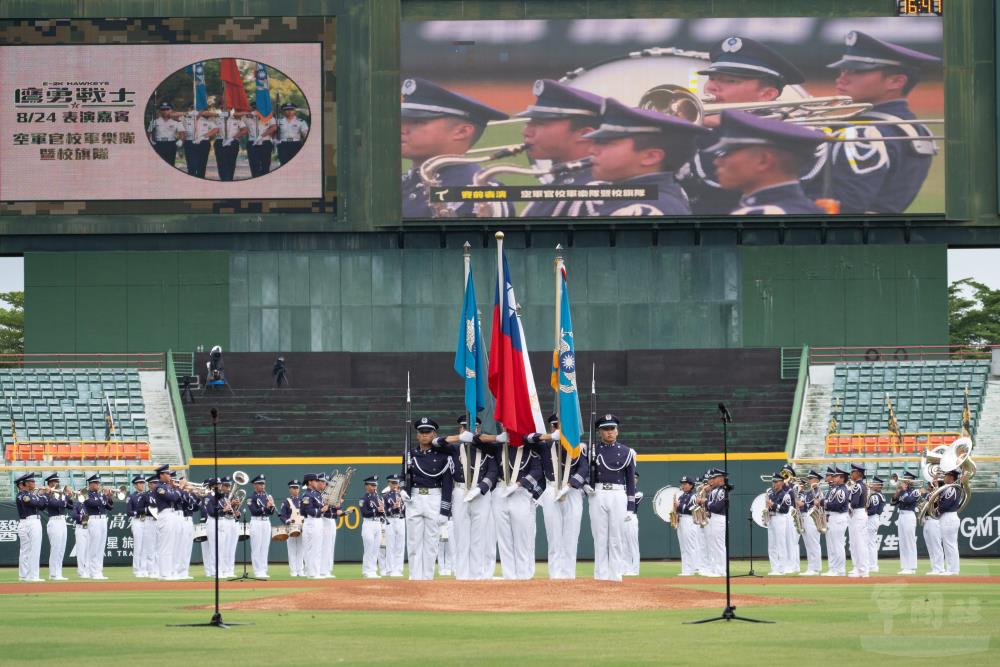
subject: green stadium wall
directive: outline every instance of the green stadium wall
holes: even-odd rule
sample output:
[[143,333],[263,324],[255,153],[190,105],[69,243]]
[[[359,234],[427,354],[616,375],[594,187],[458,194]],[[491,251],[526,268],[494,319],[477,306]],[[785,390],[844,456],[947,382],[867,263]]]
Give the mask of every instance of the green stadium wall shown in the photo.
[[[26,254],[26,349],[29,353],[189,351],[219,343],[234,351],[443,352],[453,348],[455,317],[461,297],[461,250],[370,248],[303,252],[87,252],[31,253]],[[573,247],[566,251],[578,348],[598,350],[864,345],[947,345],[947,254],[945,246],[651,246]],[[549,340],[553,304],[552,249],[533,247],[508,252],[529,341],[535,349],[543,349]],[[480,307],[487,323],[493,298],[494,250],[478,249],[473,258]]]

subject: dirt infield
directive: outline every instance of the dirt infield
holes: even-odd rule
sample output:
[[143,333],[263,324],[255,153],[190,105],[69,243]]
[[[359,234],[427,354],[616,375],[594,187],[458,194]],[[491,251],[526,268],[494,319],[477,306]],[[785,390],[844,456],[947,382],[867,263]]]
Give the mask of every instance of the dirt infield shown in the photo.
[[[318,595],[329,596],[332,588],[346,596],[359,595],[358,591],[369,591],[372,596],[390,596],[396,591],[411,596],[421,595],[423,591],[440,590],[454,607],[456,596],[467,596],[474,601],[478,595],[495,597],[498,590],[509,590],[512,596],[529,596],[557,590],[589,596],[606,594],[620,596],[622,590],[635,591],[638,598],[669,587],[717,585],[725,581],[721,578],[687,577],[632,578],[618,584],[582,579],[559,581],[540,579],[528,581],[495,581],[461,582],[442,578],[433,582],[411,582],[399,579],[363,580],[316,580],[296,579],[255,582],[222,582],[222,591],[285,589],[315,589]],[[182,591],[209,590],[214,587],[214,581],[201,579],[196,581],[176,582],[145,581],[103,582],[84,581],[0,584],[0,595],[128,591]],[[832,585],[967,584],[1000,585],[1000,576],[968,576],[946,577],[910,576],[897,577],[885,576],[862,579],[838,577],[765,576],[733,578],[734,586],[753,585]],[[379,597],[379,606],[383,609],[387,601]],[[775,603],[773,598],[760,598],[767,603]],[[671,594],[683,595],[678,588]],[[712,606],[718,602],[714,601],[703,606]]]

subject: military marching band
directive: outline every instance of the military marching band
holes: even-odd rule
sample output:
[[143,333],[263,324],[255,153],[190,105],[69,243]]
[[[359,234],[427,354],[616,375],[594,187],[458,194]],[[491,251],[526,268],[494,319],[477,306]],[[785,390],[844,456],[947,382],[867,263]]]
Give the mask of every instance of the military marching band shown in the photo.
[[[681,94],[645,99],[637,108],[572,86],[576,71],[561,82],[543,78],[533,83],[534,103],[511,119],[506,113],[420,77],[402,82],[401,152],[412,163],[402,180],[402,214],[404,218],[474,217],[510,217],[513,213],[509,202],[446,201],[434,188],[499,185],[494,176],[504,173],[534,176],[540,185],[559,187],[551,198],[525,204],[520,217],[632,217],[690,215],[771,215],[842,213],[902,213],[913,202],[927,177],[938,148],[933,135],[910,109],[907,97],[941,61],[935,57],[852,30],[845,35],[843,51],[827,67],[836,71],[836,96],[812,124],[807,111],[781,113],[778,99],[785,88],[806,81],[798,67],[770,46],[745,36],[727,36],[708,53],[708,64],[696,73],[706,77],[704,92],[718,109],[706,110],[703,101]],[[492,154],[473,148],[490,123],[514,121],[526,119],[521,145],[502,147]],[[525,151],[533,167],[501,164],[484,169],[481,164],[507,157]],[[594,198],[587,185],[623,195],[612,199]],[[825,131],[816,126],[821,120],[831,128]],[[645,193],[631,199],[626,193]]]

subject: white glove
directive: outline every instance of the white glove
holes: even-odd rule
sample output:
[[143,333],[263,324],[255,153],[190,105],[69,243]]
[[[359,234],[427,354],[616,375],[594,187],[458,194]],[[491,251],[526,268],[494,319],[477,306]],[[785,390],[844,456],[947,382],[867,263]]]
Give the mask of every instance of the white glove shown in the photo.
[[506,431],[503,432],[497,435],[496,440],[497,443],[507,443],[508,441],[508,436]]
[[516,482],[506,486],[502,493],[503,497],[509,497],[521,487]]
[[441,534],[445,536],[445,542],[447,539],[447,531],[448,527],[449,517],[444,516],[439,514],[437,517],[437,521],[441,529]]
[[253,142],[255,146],[260,146],[262,143],[263,138],[259,137],[258,138],[253,141],[255,142]]
[[531,505],[532,509],[534,509],[540,506],[542,504],[537,500],[533,498],[531,500]]
[[476,500],[481,495],[480,491],[478,487],[473,487],[463,498],[463,502],[470,503]]
[[469,444],[473,442],[474,438],[474,434],[470,431],[463,431],[459,436],[460,442]]
[[554,488],[547,485],[545,489],[539,498],[540,501],[545,500],[552,499],[550,500],[555,500],[555,492]]
[[586,494],[586,495],[591,497],[595,495],[596,491],[588,484],[583,485],[583,489]]
[[411,502],[411,498],[408,493],[404,490],[400,490],[400,496],[405,503],[407,503]]
[[560,440],[561,436],[561,430],[557,429],[551,433],[550,436],[553,442],[557,442]]
[[232,139],[226,139],[224,140],[223,140],[222,144],[224,147],[228,147],[232,143]]
[[632,513],[627,513],[626,517],[625,518],[625,522],[629,522],[633,520],[634,516]]
[[179,148],[183,146],[183,140],[179,139],[176,142],[176,146]]
[[569,485],[564,485],[559,491],[556,495],[556,501],[562,501],[566,496],[569,492],[572,487],[568,486]]

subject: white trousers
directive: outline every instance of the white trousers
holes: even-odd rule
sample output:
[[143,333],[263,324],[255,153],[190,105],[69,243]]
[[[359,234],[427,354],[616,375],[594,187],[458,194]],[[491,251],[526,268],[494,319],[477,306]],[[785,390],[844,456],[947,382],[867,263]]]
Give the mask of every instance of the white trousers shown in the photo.
[[570,489],[561,500],[555,500],[556,492],[554,483],[550,482],[546,491],[541,497],[542,508],[548,546],[548,569],[550,579],[574,579],[576,575],[576,561],[583,506],[583,492],[578,489]]
[[220,531],[219,558],[219,576],[223,578],[233,577],[235,573],[235,560],[240,528],[239,524],[235,519],[227,518],[222,519],[219,527]]
[[62,576],[63,563],[67,539],[67,528],[65,515],[49,516],[46,528],[50,546],[49,561],[48,560],[50,578]]
[[405,519],[400,518],[389,518],[386,528],[385,571],[392,576],[402,576],[403,572],[406,537]]
[[451,570],[457,579],[464,580],[472,579],[471,573],[472,563],[470,556],[473,542],[478,538],[472,533],[470,515],[471,506],[463,500],[466,492],[463,485],[456,482],[452,495],[452,514],[449,538],[449,542],[441,544],[439,555],[439,571],[446,571]]
[[[438,574],[450,576],[454,574],[454,522],[452,518],[446,522],[447,532],[444,532],[444,525],[439,535],[440,542],[437,559]],[[446,536],[448,539],[440,539]]]
[[627,513],[623,527],[623,551],[624,569],[623,574],[633,576],[639,575],[640,562],[639,537],[639,523],[637,515]]
[[304,556],[304,562],[305,576],[315,578],[321,576],[323,533],[323,519],[318,517],[306,517],[304,521],[302,538],[302,545]]
[[271,538],[271,525],[268,517],[253,517],[250,521],[251,561],[254,577],[268,577],[268,557]]
[[176,548],[176,532],[178,515],[175,509],[164,509],[159,512],[156,523],[157,535],[157,564],[159,577],[165,579],[174,577],[174,555]]
[[817,530],[814,521],[807,516],[803,517],[805,531],[803,537],[807,560],[807,569],[812,572],[819,573],[822,568],[822,553],[820,537],[821,533]]
[[799,541],[801,536],[796,529],[790,513],[788,515],[788,527],[786,532],[787,544],[785,559],[785,574],[798,574],[800,570],[800,552]]
[[722,577],[726,571],[725,537],[726,519],[725,514],[711,514],[708,524],[705,528],[706,549],[708,557],[708,566],[710,574]]
[[19,579],[39,579],[40,558],[42,545],[42,527],[40,519],[37,515],[19,521],[17,534],[19,541]]
[[320,570],[321,574],[332,575],[335,562],[335,547],[337,528],[337,519],[329,518],[322,518],[323,535]]
[[680,514],[677,532],[678,541],[681,553],[681,574],[686,576],[696,574],[701,566],[702,552],[699,539],[701,530],[694,522],[690,514]]
[[88,543],[87,572],[91,578],[103,577],[103,573],[105,550],[107,541],[108,523],[106,514],[99,516],[90,516],[88,529],[89,535]]
[[848,527],[852,565],[852,570],[862,575],[869,574],[868,562],[869,542],[866,511],[861,507],[860,509],[851,509]]
[[880,515],[872,515],[867,517],[868,551],[868,557],[867,562],[870,573],[878,570],[878,530],[880,523]]
[[[206,531],[207,539],[201,543],[201,549],[205,577],[214,578],[215,574],[216,533],[216,518],[207,515],[206,520]],[[219,526],[220,534],[221,541],[221,526]]]
[[303,539],[301,535],[297,537],[289,537],[286,543],[288,556],[289,572],[291,576],[305,576]]
[[598,580],[621,581],[623,572],[625,568],[623,548],[624,519],[627,512],[628,501],[624,489],[608,489],[598,488],[590,498],[589,513],[594,544],[594,578]]
[[940,573],[945,571],[944,553],[943,549],[941,527],[939,519],[932,518],[928,517],[923,524],[923,534],[931,566],[931,572]]
[[498,562],[498,540],[496,528],[496,521],[494,503],[496,494],[491,491],[488,495],[490,499],[490,509],[486,518],[486,537],[484,547],[484,555],[483,570],[485,579],[492,579],[495,575]]
[[520,485],[511,495],[505,496],[503,490],[506,486],[501,482],[493,500],[502,575],[505,580],[519,580],[532,579],[534,572],[534,555],[536,524],[536,514],[530,493]]
[[89,530],[78,524],[74,527],[75,545],[75,552],[77,560],[77,575],[80,577],[90,577],[87,571],[89,543]]
[[176,546],[173,557],[174,576],[180,578],[187,578],[189,575],[190,564],[193,547],[194,525],[192,517],[186,517],[180,512],[177,516],[177,524],[175,528],[175,540]]
[[826,534],[828,559],[828,572],[846,577],[846,558],[845,539],[849,521],[848,513],[831,512],[828,517],[828,529]]
[[361,531],[363,546],[362,575],[366,577],[373,577],[377,575],[377,559],[381,540],[382,524],[378,519],[372,519],[366,518],[362,520]]
[[787,531],[791,528],[788,514],[775,513],[771,515],[767,526],[768,540],[768,556],[771,573],[782,574],[790,571],[790,565],[787,560],[788,553],[788,538]]
[[960,571],[960,560],[958,548],[959,517],[957,512],[943,512],[939,518],[944,559],[945,563],[945,571],[954,575],[958,575]]
[[[132,564],[133,577],[145,577],[147,574],[146,568],[147,556],[146,554],[147,542],[145,538],[149,529],[149,524],[146,520],[142,520],[138,517],[133,517],[131,521],[131,531],[133,539]],[[155,523],[152,529],[155,530]]]
[[699,555],[698,562],[699,572],[704,573],[711,573],[711,559],[708,547],[708,527],[695,524],[692,516],[692,523],[694,527],[694,533]]
[[916,570],[918,565],[916,527],[916,515],[914,511],[899,510],[897,520],[897,531],[900,562],[900,570]]
[[406,533],[410,575],[410,580],[432,580],[434,575],[434,568],[440,542],[440,525],[446,521],[440,513],[441,489],[431,489],[422,494],[415,489],[406,508]]

